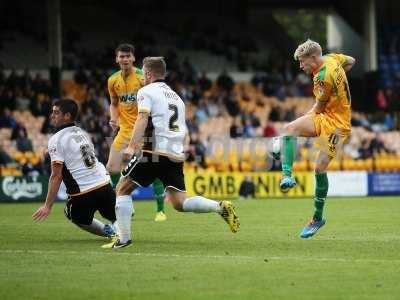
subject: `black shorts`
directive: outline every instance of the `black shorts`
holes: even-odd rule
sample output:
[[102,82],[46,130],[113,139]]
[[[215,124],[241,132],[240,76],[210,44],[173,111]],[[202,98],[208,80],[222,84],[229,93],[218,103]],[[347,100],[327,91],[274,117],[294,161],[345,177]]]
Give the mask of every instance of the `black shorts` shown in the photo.
[[144,152],[142,157],[137,161],[130,163],[127,168],[129,168],[128,175],[132,180],[134,182],[140,186],[148,186],[154,182],[156,178],[161,180],[165,188],[172,188],[184,192],[186,191],[185,186],[183,170],[183,161],[175,161],[165,156],[153,154],[148,152]]
[[84,225],[91,225],[95,212],[99,211],[100,215],[111,222],[116,221],[115,208],[116,196],[111,184],[109,184],[84,194],[75,196],[71,196],[65,207],[64,211],[67,218],[76,223]]

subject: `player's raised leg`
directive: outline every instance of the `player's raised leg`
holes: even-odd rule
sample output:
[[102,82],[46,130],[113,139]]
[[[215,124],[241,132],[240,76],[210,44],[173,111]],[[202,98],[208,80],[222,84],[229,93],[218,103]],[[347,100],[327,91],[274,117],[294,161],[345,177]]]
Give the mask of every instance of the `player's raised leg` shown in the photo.
[[293,163],[295,159],[297,143],[297,136],[303,136],[308,137],[316,135],[316,131],[313,119],[311,114],[307,114],[291,122],[284,127],[284,134],[282,137],[282,147],[281,151],[282,169],[282,178],[280,186],[282,192],[286,192],[292,188],[296,185],[296,181],[292,176],[292,171]]
[[327,221],[323,218],[323,212],[326,199],[328,191],[329,185],[328,179],[326,171],[330,162],[332,158],[326,152],[320,151],[317,158],[315,170],[315,185],[314,208],[315,206],[314,214],[310,222],[305,226],[300,234],[301,238],[308,238],[314,235]]
[[164,186],[161,181],[157,178],[153,183],[154,196],[155,196],[157,204],[157,210],[156,215],[154,220],[157,222],[161,222],[166,220],[167,218],[164,209],[164,196],[165,198],[164,190]]
[[170,187],[168,190],[170,198],[171,203],[176,210],[182,212],[205,213],[214,212],[219,214],[228,224],[232,232],[235,233],[238,231],[240,224],[233,205],[230,201],[225,201],[219,202],[200,196],[186,197],[186,192],[175,189]]

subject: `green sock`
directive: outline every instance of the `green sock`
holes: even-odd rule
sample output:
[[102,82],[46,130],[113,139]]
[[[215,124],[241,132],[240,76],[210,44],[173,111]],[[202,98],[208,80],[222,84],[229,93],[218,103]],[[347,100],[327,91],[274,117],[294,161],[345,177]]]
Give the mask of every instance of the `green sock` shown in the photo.
[[292,174],[292,169],[293,163],[295,156],[296,150],[297,138],[294,136],[283,136],[283,148],[282,155],[283,153],[282,162],[282,168],[283,176],[288,176],[289,178]]
[[119,171],[118,173],[112,173],[111,176],[111,184],[114,189],[115,189],[119,181],[121,175]]
[[322,219],[323,211],[324,206],[328,191],[329,184],[328,181],[327,173],[318,173],[320,174],[315,174],[316,182],[315,196],[314,200],[315,212],[313,218],[319,221],[320,220]]
[[153,187],[154,193],[157,203],[157,212],[164,211],[164,186],[162,182],[157,178],[153,183]]

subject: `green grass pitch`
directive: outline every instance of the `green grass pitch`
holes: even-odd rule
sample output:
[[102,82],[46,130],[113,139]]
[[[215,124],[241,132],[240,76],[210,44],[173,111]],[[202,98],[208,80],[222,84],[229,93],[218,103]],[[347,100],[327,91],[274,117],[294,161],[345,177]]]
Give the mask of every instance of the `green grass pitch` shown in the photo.
[[168,205],[167,210],[168,221],[161,223],[153,222],[155,205],[153,201],[135,202],[136,214],[133,224],[134,246],[117,251],[105,250],[100,247],[106,240],[81,231],[66,220],[63,214],[63,204],[56,204],[50,217],[40,224],[31,221],[31,214],[41,204],[0,204],[0,299],[108,299],[308,299],[400,299],[400,197],[368,197],[347,199],[330,198],[326,208],[327,223],[315,237],[307,240],[300,239],[298,234],[311,215],[313,203],[310,199],[280,199],[235,201],[242,228],[237,234],[232,234],[221,218],[214,214],[184,214],[176,212]]

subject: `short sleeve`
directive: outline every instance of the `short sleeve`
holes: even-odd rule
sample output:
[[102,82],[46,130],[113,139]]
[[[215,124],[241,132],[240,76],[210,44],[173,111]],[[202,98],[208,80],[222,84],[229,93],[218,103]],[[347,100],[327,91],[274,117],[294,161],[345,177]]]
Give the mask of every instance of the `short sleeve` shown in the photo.
[[138,112],[146,112],[150,114],[151,114],[152,110],[152,104],[151,97],[142,89],[141,88],[138,92],[138,98],[137,96],[138,102]]
[[110,77],[108,80],[108,91],[111,99],[112,98],[117,97],[117,95],[114,90],[114,80]]
[[137,68],[136,69],[136,75],[140,83],[140,87],[144,87],[145,86],[144,81],[144,75],[142,70]]
[[52,137],[49,141],[48,148],[48,152],[50,156],[51,160],[51,162],[64,162],[64,155],[62,150],[58,142],[58,139],[54,139]]

